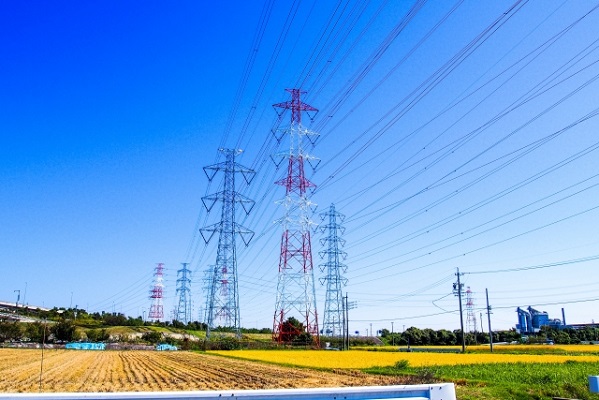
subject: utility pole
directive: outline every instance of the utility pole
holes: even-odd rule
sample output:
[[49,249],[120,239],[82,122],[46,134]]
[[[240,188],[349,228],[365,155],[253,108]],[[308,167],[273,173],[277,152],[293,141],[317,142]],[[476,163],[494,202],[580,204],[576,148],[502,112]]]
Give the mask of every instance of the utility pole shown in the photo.
[[392,320],[391,324],[392,328],[391,332],[392,340],[392,346],[394,346],[394,323]]
[[462,353],[466,352],[465,351],[465,337],[464,326],[462,306],[462,291],[463,285],[460,280],[461,275],[458,268],[456,268],[457,272],[456,273],[457,278],[457,282],[453,284],[453,290],[454,294],[458,296],[459,302],[460,324],[461,327],[462,341]]
[[344,298],[344,344],[343,346],[345,350],[349,350],[349,310],[357,307],[357,302],[355,301],[349,302],[348,299],[348,295],[346,291],[346,294]]
[[489,304],[488,289],[486,289],[486,298],[487,306],[488,324],[490,343],[490,351],[493,352],[493,334],[491,326],[491,318],[490,316],[492,312],[491,311],[491,307]]
[[13,291],[15,292],[13,293],[17,293],[17,298],[15,306],[15,309],[19,310],[18,309],[18,305],[20,298],[20,291],[21,290],[17,289]]
[[349,338],[348,317],[348,294],[346,293],[343,303],[343,341],[342,350],[348,350],[349,346]]

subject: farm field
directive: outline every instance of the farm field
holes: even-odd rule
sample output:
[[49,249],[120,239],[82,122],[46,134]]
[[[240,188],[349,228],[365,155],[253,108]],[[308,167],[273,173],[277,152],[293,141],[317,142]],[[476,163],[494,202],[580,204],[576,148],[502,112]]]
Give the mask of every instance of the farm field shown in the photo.
[[343,369],[361,369],[377,367],[392,366],[399,362],[406,361],[410,366],[419,367],[483,364],[512,363],[565,363],[569,361],[592,362],[599,362],[599,354],[577,354],[573,352],[569,354],[515,354],[495,353],[447,353],[370,351],[364,350],[338,351],[307,351],[299,350],[295,351],[281,350],[236,350],[232,351],[211,351],[210,353],[252,360],[278,364],[316,368]]
[[[90,392],[161,391],[294,388],[403,384],[412,383],[454,382],[459,400],[488,399],[540,400],[556,397],[599,400],[599,395],[588,392],[587,375],[599,375],[599,350],[595,347],[574,346],[529,348],[521,346],[496,354],[485,353],[483,348],[466,354],[440,352],[400,352],[353,350],[348,352],[299,350],[254,350],[214,351],[207,353],[187,352],[46,350],[44,354],[42,392]],[[0,393],[39,392],[41,351],[28,349],[0,349]],[[521,354],[528,351],[534,354]]]
[[[42,383],[41,388],[43,392],[91,392],[124,391],[172,391],[195,390],[298,388],[375,385],[387,385],[399,383],[398,377],[370,375],[356,371],[327,372],[304,369],[282,367],[189,352],[45,350],[44,354]],[[0,349],[0,392],[40,392],[40,381],[41,350],[24,349]]]
[[394,376],[403,378],[412,377],[415,382],[455,382],[457,396],[460,400],[493,399],[535,400],[558,398],[598,400],[599,395],[590,393],[587,379],[588,375],[599,375],[599,354],[596,346],[566,346],[561,348],[550,346],[516,346],[508,349],[506,346],[499,354],[486,352],[481,349],[472,349],[473,353],[462,354],[458,353],[439,352],[439,348],[434,352],[403,352],[352,350],[347,352],[331,351],[256,351],[252,350],[224,352],[218,354],[289,366],[302,366],[307,368],[356,369],[375,375]]

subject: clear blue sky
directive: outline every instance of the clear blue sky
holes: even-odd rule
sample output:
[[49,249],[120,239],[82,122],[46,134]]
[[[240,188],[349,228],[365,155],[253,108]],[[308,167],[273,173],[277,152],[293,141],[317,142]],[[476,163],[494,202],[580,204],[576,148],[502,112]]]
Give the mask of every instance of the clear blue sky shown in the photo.
[[[166,264],[166,313],[174,306],[176,272],[182,261],[191,263],[195,319],[205,305],[204,270],[215,261],[216,240],[205,246],[196,229],[215,222],[218,213],[205,214],[200,197],[218,190],[218,182],[210,186],[201,168],[219,161],[218,147],[243,148],[239,162],[257,170],[256,180],[238,190],[258,203],[250,216],[239,221],[257,233],[250,246],[238,250],[242,326],[272,328],[281,228],[272,222],[284,213],[275,203],[285,191],[274,183],[285,171],[276,169],[269,156],[284,149],[270,133],[278,118],[272,104],[289,100],[285,87],[307,90],[304,100],[321,111],[311,120],[305,116],[303,123],[322,135],[310,152],[323,161],[309,176],[318,187],[311,197],[319,206],[313,220],[332,203],[345,215],[348,293],[358,306],[351,314],[351,331],[409,326],[458,329],[457,299],[451,293],[457,267],[472,290],[477,319],[482,311],[486,287],[494,310],[492,327],[504,330],[516,324],[516,306],[532,306],[560,319],[563,306],[569,324],[597,321],[598,289],[599,161],[597,150],[599,91],[599,11],[593,1],[454,2],[361,1],[252,2],[230,3],[183,1],[173,5],[160,2],[0,2],[0,300],[15,302],[17,289],[28,304],[123,312],[134,317],[149,309],[153,267],[160,261]],[[319,234],[313,235],[319,316],[324,312],[324,289],[319,284]]]

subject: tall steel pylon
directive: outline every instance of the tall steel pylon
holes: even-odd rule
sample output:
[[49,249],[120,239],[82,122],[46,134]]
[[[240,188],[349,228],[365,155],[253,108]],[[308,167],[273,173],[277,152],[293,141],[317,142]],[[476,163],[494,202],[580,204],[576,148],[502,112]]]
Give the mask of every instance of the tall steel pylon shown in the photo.
[[466,311],[467,315],[466,322],[466,330],[469,332],[477,332],[477,321],[474,309],[475,309],[475,306],[473,298],[473,293],[468,285],[466,292]]
[[177,271],[177,276],[178,274],[176,292],[178,296],[178,304],[175,319],[180,322],[187,324],[191,321],[191,291],[190,287],[191,283],[191,271],[187,267],[189,263],[182,263],[183,268]]
[[[303,92],[298,89],[285,89],[293,95],[291,101],[275,104],[274,108],[291,109],[291,123],[289,127],[278,131],[290,136],[290,151],[279,154],[282,160],[287,159],[287,175],[275,183],[286,188],[286,197],[278,203],[285,206],[285,216],[279,220],[283,227],[278,274],[277,293],[273,325],[273,339],[279,343],[286,342],[297,335],[305,333],[310,334],[315,344],[319,345],[319,335],[314,282],[310,229],[312,223],[310,216],[315,206],[309,199],[307,190],[316,186],[305,177],[304,168],[306,161],[310,162],[317,159],[310,156],[304,150],[304,138],[310,140],[318,134],[309,130],[301,125],[301,112],[317,112],[315,108],[301,101],[300,96]],[[296,318],[303,326],[303,330],[286,322],[291,317]],[[282,135],[276,139],[281,139]]]
[[326,293],[324,315],[322,329],[322,333],[327,336],[335,337],[339,337],[343,336],[344,306],[342,287],[347,284],[347,280],[342,274],[347,271],[347,266],[340,261],[347,257],[347,253],[339,249],[345,245],[345,240],[339,236],[344,234],[345,229],[341,224],[346,217],[335,210],[335,205],[331,204],[328,211],[319,214],[323,222],[318,228],[323,232],[328,232],[328,235],[320,240],[321,245],[327,248],[319,252],[320,257],[327,260],[320,265],[321,272],[325,272],[325,277],[320,279],[321,284],[326,285]]
[[149,319],[152,320],[160,321],[164,319],[163,299],[164,289],[163,279],[163,275],[164,263],[158,263],[154,271],[154,283],[152,288],[150,291],[150,298],[152,301],[150,308],[149,315]]
[[242,175],[248,185],[251,181],[256,172],[237,163],[234,159],[243,151],[238,149],[219,149],[225,156],[225,161],[208,167],[203,168],[210,182],[219,170],[224,172],[223,191],[205,197],[201,200],[209,213],[217,201],[222,203],[220,222],[200,230],[201,235],[207,244],[217,231],[219,235],[216,263],[209,268],[206,310],[207,337],[210,337],[210,332],[218,326],[233,328],[237,335],[240,336],[240,315],[235,237],[239,235],[247,247],[255,233],[235,222],[236,204],[240,203],[246,214],[249,214],[254,205],[253,201],[235,191],[235,177],[238,172]]

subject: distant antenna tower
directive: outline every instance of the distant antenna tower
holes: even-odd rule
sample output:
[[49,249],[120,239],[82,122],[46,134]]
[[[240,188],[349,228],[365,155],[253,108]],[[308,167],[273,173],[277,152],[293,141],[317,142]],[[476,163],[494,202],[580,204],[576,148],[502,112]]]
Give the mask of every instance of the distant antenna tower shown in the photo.
[[208,287],[206,305],[206,311],[207,337],[210,337],[210,332],[217,326],[233,328],[237,335],[240,336],[240,315],[235,237],[239,235],[247,247],[255,233],[235,222],[236,203],[240,203],[245,212],[249,214],[254,205],[254,201],[243,196],[235,191],[235,179],[236,173],[241,173],[248,185],[251,181],[256,172],[235,162],[235,158],[243,150],[222,148],[218,150],[225,154],[225,161],[211,166],[205,167],[204,170],[209,180],[213,179],[217,172],[224,171],[224,182],[222,191],[202,198],[203,203],[209,213],[218,200],[222,203],[221,216],[220,222],[208,227],[200,229],[200,233],[207,244],[217,231],[219,235],[216,264],[210,267],[208,275]]
[[159,321],[164,319],[163,300],[163,291],[164,287],[163,282],[163,275],[164,263],[158,263],[154,270],[154,284],[150,292],[150,298],[152,302],[149,313],[149,319]]
[[342,286],[347,285],[347,279],[341,274],[347,272],[347,266],[340,261],[347,257],[348,254],[338,248],[345,246],[345,240],[338,236],[344,234],[345,228],[338,223],[344,221],[345,216],[336,211],[334,204],[331,204],[329,210],[320,214],[323,223],[319,227],[322,232],[328,232],[328,235],[320,240],[322,246],[326,246],[326,250],[319,251],[319,255],[327,261],[319,265],[321,270],[326,273],[325,277],[320,279],[321,284],[326,284],[326,294],[323,326],[322,333],[327,336],[340,337],[343,335],[343,313],[344,309],[343,304]]
[[477,332],[477,322],[475,312],[474,310],[475,308],[473,297],[473,293],[468,285],[466,292],[466,313],[467,311],[466,327],[467,331],[472,332]]
[[[279,154],[281,160],[278,165],[285,159],[288,159],[286,176],[275,183],[286,188],[286,197],[278,203],[285,205],[285,216],[279,220],[283,227],[280,255],[277,292],[273,326],[273,339],[279,343],[286,342],[297,334],[308,333],[312,335],[315,344],[319,344],[319,335],[316,305],[310,231],[310,215],[315,205],[308,197],[307,189],[316,186],[306,178],[304,172],[304,164],[316,159],[305,153],[303,140],[304,136],[313,143],[312,137],[318,135],[301,126],[301,112],[319,111],[300,100],[301,91],[297,89],[285,89],[293,95],[291,101],[275,104],[274,108],[291,109],[291,125],[280,132],[290,136],[290,151]],[[298,332],[298,328],[284,322],[292,316],[300,321],[303,325],[304,332]],[[292,315],[295,311],[300,317]],[[282,136],[276,139],[281,140]]]
[[177,271],[177,275],[178,275],[176,292],[178,296],[178,304],[175,319],[180,322],[187,324],[191,321],[191,291],[190,287],[191,283],[191,271],[187,267],[189,263],[182,263],[183,268]]

